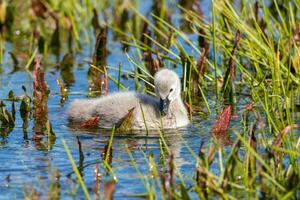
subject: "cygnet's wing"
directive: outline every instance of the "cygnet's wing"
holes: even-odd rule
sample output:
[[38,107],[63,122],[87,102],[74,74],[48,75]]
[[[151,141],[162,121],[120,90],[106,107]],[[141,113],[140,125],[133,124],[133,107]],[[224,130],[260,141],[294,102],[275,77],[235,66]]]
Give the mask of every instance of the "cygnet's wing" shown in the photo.
[[81,123],[86,121],[96,116],[100,117],[100,126],[105,127],[110,127],[114,124],[118,123],[120,119],[121,119],[127,114],[130,109],[134,108],[134,112],[135,114],[140,111],[140,103],[152,107],[154,104],[152,98],[147,96],[142,95],[131,92],[120,92],[94,99],[82,100],[76,100],[69,105],[68,114],[68,118],[71,123]]
[[100,126],[105,127],[109,126],[110,127],[114,124],[118,123],[120,119],[121,119],[127,114],[129,110],[138,106],[138,100],[135,94],[136,93],[128,92],[119,92],[121,93],[116,93],[99,99],[94,102],[93,110],[91,110],[92,115],[95,116],[99,116],[100,118]]

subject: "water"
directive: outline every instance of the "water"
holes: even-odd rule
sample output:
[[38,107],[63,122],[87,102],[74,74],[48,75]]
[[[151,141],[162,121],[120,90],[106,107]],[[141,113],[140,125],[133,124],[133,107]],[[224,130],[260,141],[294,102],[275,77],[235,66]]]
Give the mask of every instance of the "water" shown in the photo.
[[[101,154],[109,139],[109,133],[99,131],[95,132],[75,131],[67,127],[66,114],[65,115],[66,108],[72,97],[66,103],[65,107],[60,108],[60,97],[51,95],[49,99],[49,118],[52,123],[57,138],[50,151],[44,150],[33,141],[23,139],[23,132],[21,126],[21,121],[17,120],[16,128],[7,137],[1,138],[0,152],[0,156],[2,163],[0,169],[0,183],[1,199],[6,199],[14,197],[18,198],[22,198],[27,187],[37,189],[42,196],[46,195],[49,190],[49,185],[54,174],[57,169],[61,172],[60,182],[61,190],[61,197],[66,198],[70,198],[71,189],[75,187],[73,170],[61,141],[63,138],[66,142],[78,167],[79,165],[79,150],[76,136],[78,136],[81,143],[84,156],[82,173],[87,187],[92,188],[94,183],[94,175],[95,163],[102,163]],[[149,154],[152,153],[158,162],[160,152],[159,147],[159,137],[158,133],[151,133],[147,138],[144,131],[133,135],[117,135],[113,141],[113,157],[112,166],[118,180],[115,197],[124,197],[124,195],[129,195],[145,193],[145,188],[132,164],[127,151],[128,146],[137,165],[142,174],[146,176],[149,174],[149,167],[147,162]],[[195,160],[186,147],[185,141],[197,153],[201,139],[202,140],[208,141],[210,137],[209,127],[202,126],[200,121],[194,121],[193,127],[175,132],[166,133],[166,141],[174,154],[177,166],[184,175],[187,180],[191,180],[194,174],[190,172],[195,170]],[[101,173],[104,179],[106,177],[102,167]],[[33,133],[29,130],[29,139]],[[83,196],[81,190],[78,196]],[[6,181],[7,177],[9,177],[10,181]],[[71,174],[70,178],[67,176]]]
[[[31,130],[32,124],[28,129],[28,136],[29,140],[25,140],[22,128],[22,121],[18,111],[17,115],[15,129],[6,137],[1,137],[0,142],[0,158],[1,162],[0,173],[0,188],[1,194],[0,199],[22,198],[26,189],[31,189],[35,188],[41,196],[45,196],[49,191],[49,186],[56,170],[59,170],[61,174],[60,182],[61,192],[61,197],[66,198],[71,198],[71,190],[77,186],[74,182],[75,178],[72,167],[62,144],[61,140],[64,139],[69,147],[77,166],[79,166],[79,150],[76,136],[78,136],[81,143],[84,156],[82,175],[88,188],[92,188],[94,183],[94,175],[95,163],[102,163],[101,154],[110,137],[110,132],[96,131],[98,132],[76,131],[70,129],[67,125],[67,121],[66,110],[70,102],[76,98],[86,98],[86,94],[88,86],[86,79],[87,65],[82,68],[76,68],[75,64],[74,74],[76,82],[70,87],[70,93],[80,93],[71,95],[62,108],[60,102],[59,89],[56,83],[56,78],[60,73],[51,69],[47,70],[46,76],[47,82],[51,90],[48,102],[48,116],[57,138],[50,150],[42,148],[30,139],[33,134]],[[145,193],[145,188],[132,164],[128,154],[126,146],[130,148],[133,157],[143,175],[147,176],[149,173],[149,167],[147,163],[148,157],[152,152],[157,162],[160,154],[159,143],[159,133],[155,132],[146,137],[146,132],[140,132],[132,135],[117,135],[113,141],[113,157],[112,166],[118,180],[115,197],[122,197],[125,195],[129,195]],[[207,142],[210,138],[210,128],[204,120],[196,119],[189,128],[176,131],[167,132],[166,141],[173,152],[178,167],[187,180],[191,181],[195,167],[195,160],[186,147],[185,141],[193,151],[198,152],[201,139]],[[6,70],[2,77],[1,97],[3,98],[7,96],[9,90],[13,90],[17,96],[22,94],[21,85],[25,85],[28,90],[28,94],[32,94],[32,77],[26,72],[19,72],[9,75]],[[125,66],[128,61],[123,57],[115,57],[112,53],[108,58],[108,63],[112,65],[122,62]],[[77,56],[77,63],[80,63],[89,56],[83,55]],[[110,91],[116,91],[116,86],[110,82]],[[77,197],[84,197],[81,189]],[[101,172],[102,176],[106,177],[102,167]],[[134,89],[131,83],[127,83],[131,87],[128,89]],[[9,59],[5,59],[4,62],[9,64]],[[7,101],[7,108],[10,108],[10,103]],[[126,79],[121,82],[126,86]],[[19,103],[15,106],[19,109]],[[70,178],[66,175],[72,174]]]
[[[18,199],[22,198],[35,190],[43,199],[47,197],[51,184],[55,183],[55,174],[58,169],[61,177],[59,179],[60,195],[62,199],[72,199],[72,193],[78,189],[74,172],[61,141],[65,140],[78,167],[82,167],[81,172],[85,183],[92,196],[95,177],[94,171],[97,163],[100,167],[101,179],[101,192],[103,192],[103,183],[113,178],[107,175],[102,165],[101,154],[110,137],[110,132],[100,130],[93,132],[74,130],[67,126],[66,110],[70,102],[77,98],[85,98],[88,90],[87,74],[88,66],[85,60],[90,60],[93,44],[89,44],[84,47],[82,52],[74,55],[76,61],[72,70],[75,81],[69,88],[70,95],[63,106],[60,101],[59,90],[55,79],[60,76],[60,71],[55,69],[56,57],[51,55],[43,66],[47,66],[46,73],[46,80],[51,91],[48,101],[48,117],[52,125],[57,138],[52,147],[39,144],[31,139],[33,135],[31,120],[28,130],[28,139],[24,138],[21,118],[17,112],[15,129],[7,136],[1,136],[0,141],[0,199]],[[159,141],[160,137],[158,132],[151,132],[147,137],[145,132],[140,132],[130,135],[119,134],[114,137],[113,142],[112,168],[118,181],[115,194],[116,199],[132,199],[134,195],[144,194],[146,190],[141,178],[134,167],[127,150],[129,149],[141,175],[145,177],[149,176],[149,169],[148,156],[153,153],[156,162],[160,168],[160,146]],[[202,140],[207,146],[211,138],[210,130],[214,120],[214,115],[208,118],[195,117],[190,127],[179,130],[166,132],[165,141],[174,154],[176,166],[182,175],[187,187],[192,186],[192,179],[195,174],[196,160],[190,151],[198,152]],[[33,80],[31,72],[21,71],[11,74],[13,67],[8,52],[15,51],[14,44],[5,41],[4,70],[0,77],[0,99],[6,99],[9,90],[13,90],[16,95],[23,95],[21,84],[27,88],[27,92],[31,97]],[[121,48],[122,46],[120,42],[112,40],[112,32],[109,32],[109,38],[108,45],[111,52],[107,59],[107,65],[117,67],[121,62],[124,70],[134,69]],[[130,90],[135,90],[134,81],[122,79],[121,83]],[[109,92],[117,91],[117,86],[109,81]],[[80,154],[77,137],[81,143],[84,159],[80,161]],[[108,73],[117,79],[118,71],[111,69]],[[79,187],[76,198],[85,198],[83,193]],[[217,163],[213,163],[212,167],[217,174]],[[205,6],[205,13],[209,13],[209,7]],[[59,60],[63,59],[64,51],[59,56]],[[191,54],[195,54],[192,49],[187,49]],[[6,102],[8,110],[11,103]],[[203,5],[208,4],[204,0]],[[19,102],[15,106],[19,108]],[[192,198],[196,195],[191,193]],[[175,25],[177,20],[175,16]]]

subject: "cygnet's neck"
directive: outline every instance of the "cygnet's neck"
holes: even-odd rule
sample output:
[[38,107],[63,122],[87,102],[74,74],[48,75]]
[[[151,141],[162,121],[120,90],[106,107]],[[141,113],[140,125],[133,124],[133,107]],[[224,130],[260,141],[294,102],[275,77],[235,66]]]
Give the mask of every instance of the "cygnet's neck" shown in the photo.
[[181,98],[180,97],[176,98],[173,102],[171,102],[169,106],[172,113],[173,112],[182,112],[180,113],[186,114],[186,110],[183,102]]

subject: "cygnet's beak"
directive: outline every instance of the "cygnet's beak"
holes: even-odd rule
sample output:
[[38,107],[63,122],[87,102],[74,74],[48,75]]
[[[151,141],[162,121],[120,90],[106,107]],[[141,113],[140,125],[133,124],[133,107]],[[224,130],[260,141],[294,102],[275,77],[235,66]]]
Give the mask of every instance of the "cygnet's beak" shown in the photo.
[[170,101],[168,98],[168,97],[164,99],[161,99],[160,97],[160,111],[162,115],[162,116],[166,116],[168,114]]

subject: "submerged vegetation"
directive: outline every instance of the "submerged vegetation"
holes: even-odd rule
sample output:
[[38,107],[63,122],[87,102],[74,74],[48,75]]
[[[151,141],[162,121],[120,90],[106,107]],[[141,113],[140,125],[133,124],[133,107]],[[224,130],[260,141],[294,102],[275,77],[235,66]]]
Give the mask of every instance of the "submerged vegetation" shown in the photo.
[[[27,189],[25,174],[21,186],[23,192],[16,195],[29,199],[48,198],[59,199],[65,196],[112,199],[119,188],[125,187],[119,179],[114,159],[120,159],[114,150],[119,147],[114,142],[117,135],[125,135],[123,139],[134,137],[135,133],[128,134],[132,110],[125,117],[117,128],[110,132],[100,156],[94,154],[92,177],[85,175],[88,166],[84,161],[85,157],[79,136],[71,137],[59,134],[64,128],[54,120],[61,120],[51,111],[57,103],[63,112],[71,99],[78,94],[93,98],[120,90],[134,89],[138,91],[154,95],[153,76],[159,69],[166,67],[173,69],[182,77],[182,96],[187,107],[192,124],[196,127],[201,124],[191,140],[198,141],[197,147],[191,146],[188,138],[182,136],[182,130],[158,130],[152,135],[152,131],[145,130],[142,135],[144,139],[149,136],[157,138],[159,154],[141,145],[126,145],[121,151],[125,152],[130,165],[135,171],[126,172],[140,181],[144,189],[125,194],[128,198],[167,199],[209,199],[213,198],[232,199],[300,199],[300,146],[299,127],[300,45],[300,2],[281,0],[265,1],[227,0],[199,1],[190,0],[145,2],[136,0],[115,0],[111,1],[85,0],[81,1],[45,0],[18,1],[14,0],[0,0],[0,80],[0,98],[0,155],[6,155],[5,148],[12,141],[7,139],[16,134],[21,120],[23,136],[16,136],[27,145],[33,144],[36,150],[51,153],[55,148],[62,148],[70,161],[71,173],[58,170],[48,174],[49,186],[46,190],[35,186]],[[2,82],[19,73],[30,78],[29,84],[17,82],[12,89],[21,90],[20,94],[12,90],[8,92]],[[179,140],[193,166],[184,167],[178,160],[182,156],[175,154],[173,140]],[[81,131],[88,129],[99,135],[106,135],[104,130],[97,130],[95,126],[101,118],[93,118],[80,125]],[[10,191],[4,186],[14,181],[8,174],[0,183],[1,190]],[[79,162],[75,162],[73,156],[76,152],[69,149],[71,142],[79,151]],[[212,136],[206,142],[202,137],[201,130]],[[55,77],[55,83],[47,81],[47,75]],[[57,101],[49,106],[49,100],[52,96]],[[74,86],[82,80],[86,81],[83,86]],[[143,162],[138,162],[136,155],[137,150]],[[70,180],[72,184],[62,182],[62,178]]]

